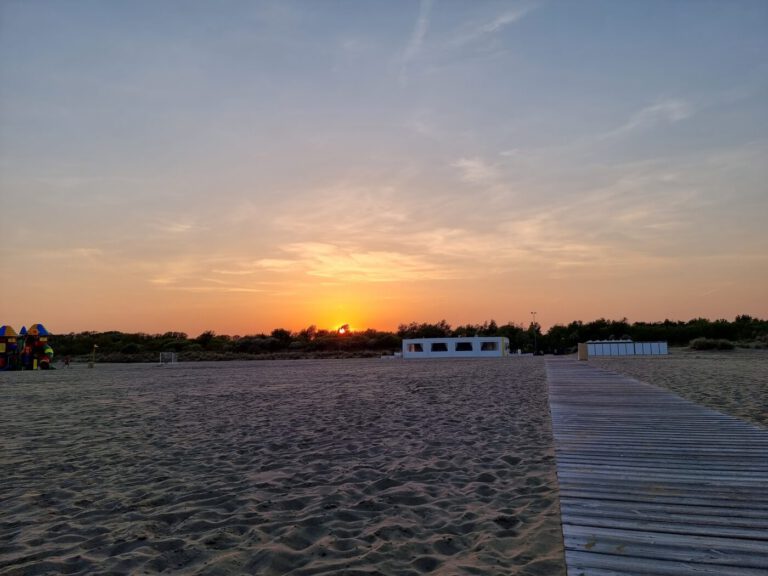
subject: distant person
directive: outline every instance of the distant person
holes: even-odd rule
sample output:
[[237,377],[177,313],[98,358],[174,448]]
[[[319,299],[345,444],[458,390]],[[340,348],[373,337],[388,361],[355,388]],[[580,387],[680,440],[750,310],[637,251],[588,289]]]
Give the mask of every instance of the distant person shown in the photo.
[[64,358],[64,366],[67,368],[71,367],[70,366],[70,362],[71,360],[69,355],[66,355]]

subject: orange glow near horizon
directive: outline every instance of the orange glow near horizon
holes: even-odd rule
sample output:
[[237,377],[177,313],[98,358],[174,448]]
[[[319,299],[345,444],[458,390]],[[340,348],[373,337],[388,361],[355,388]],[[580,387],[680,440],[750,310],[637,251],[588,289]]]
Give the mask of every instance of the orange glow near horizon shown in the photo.
[[[123,279],[105,275],[92,277],[92,282],[74,291],[63,284],[46,292],[46,298],[39,298],[40,290],[34,274],[20,274],[17,282],[0,286],[0,302],[15,305],[0,309],[0,324],[8,324],[18,330],[39,321],[53,334],[88,331],[143,332],[153,334],[177,331],[196,336],[207,330],[232,336],[268,333],[279,327],[296,333],[314,324],[318,329],[337,331],[347,324],[345,331],[372,329],[395,332],[400,324],[447,321],[451,325],[478,324],[493,319],[501,326],[509,322],[525,326],[531,321],[530,310],[538,310],[537,319],[544,331],[557,324],[601,318],[637,321],[689,320],[697,317],[732,319],[741,313],[761,318],[768,314],[762,292],[764,272],[756,266],[728,284],[708,286],[696,276],[670,283],[663,273],[648,271],[610,279],[611,291],[594,288],[609,282],[594,270],[591,276],[572,275],[566,287],[560,278],[541,275],[534,284],[527,276],[508,274],[488,275],[481,284],[472,280],[429,280],[404,283],[356,283],[325,285],[309,281],[298,274],[264,293],[187,290],[187,285],[171,288],[137,284],[127,286]],[[628,300],[625,296],[639,281],[647,288]],[[65,276],[66,270],[56,271],[52,265],[48,272]],[[699,282],[704,289],[690,289]]]

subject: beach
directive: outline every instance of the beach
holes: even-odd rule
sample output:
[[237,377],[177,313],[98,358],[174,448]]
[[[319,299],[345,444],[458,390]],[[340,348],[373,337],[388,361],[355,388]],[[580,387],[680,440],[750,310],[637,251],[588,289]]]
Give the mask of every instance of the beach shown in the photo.
[[0,574],[88,573],[287,574],[496,574],[565,575],[553,446],[543,358],[405,361],[355,360],[195,363],[159,367],[151,365],[101,365],[51,371],[0,374],[0,437],[2,441],[0,500]]
[[589,360],[590,364],[666,388],[677,394],[694,402],[745,420],[763,427],[768,427],[768,350],[754,350],[738,349],[730,351],[696,351],[672,348],[668,356],[593,358]]

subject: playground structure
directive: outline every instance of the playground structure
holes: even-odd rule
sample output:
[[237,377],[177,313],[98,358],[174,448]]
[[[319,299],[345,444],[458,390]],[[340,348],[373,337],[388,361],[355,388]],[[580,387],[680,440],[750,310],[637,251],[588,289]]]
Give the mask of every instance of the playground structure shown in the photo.
[[49,343],[50,332],[40,323],[31,325],[29,329],[23,326],[18,333],[9,325],[0,326],[0,370],[24,370],[51,369],[53,359],[53,350]]

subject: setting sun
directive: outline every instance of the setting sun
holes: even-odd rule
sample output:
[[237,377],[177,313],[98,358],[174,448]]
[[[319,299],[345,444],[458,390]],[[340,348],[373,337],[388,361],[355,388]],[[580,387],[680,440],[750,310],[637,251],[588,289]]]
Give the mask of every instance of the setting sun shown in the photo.
[[341,335],[351,332],[351,328],[350,328],[349,324],[344,324],[338,328],[337,332]]

